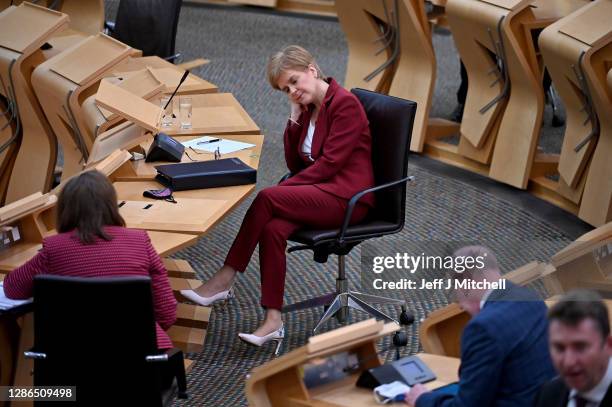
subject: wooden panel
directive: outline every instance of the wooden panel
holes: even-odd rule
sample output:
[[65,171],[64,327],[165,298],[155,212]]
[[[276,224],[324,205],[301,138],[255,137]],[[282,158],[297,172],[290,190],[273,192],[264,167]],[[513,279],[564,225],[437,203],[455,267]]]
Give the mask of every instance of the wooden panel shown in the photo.
[[469,84],[461,126],[461,134],[473,147],[478,149],[482,148],[492,130],[498,115],[503,113],[506,101],[502,100],[484,112],[479,111],[501,93],[503,88],[503,79],[495,82],[497,67],[490,53],[496,53],[495,45],[492,40],[498,41],[497,24],[500,19],[508,14],[507,10],[480,1],[464,0],[452,0],[447,3],[446,11],[449,24],[451,28],[458,51],[466,68]]
[[267,7],[275,7],[277,2],[277,0],[228,0],[229,3],[242,4],[249,5],[253,5]]
[[457,357],[460,355],[460,338],[463,328],[471,317],[456,304],[451,304],[438,309],[430,313],[427,317],[421,324],[419,328],[419,338],[425,352],[439,355],[443,355]]
[[2,251],[0,255],[0,273],[7,273],[20,266],[36,255],[42,247],[42,243],[35,243],[31,242],[29,243],[19,243]]
[[206,336],[206,330],[197,328],[193,328],[174,325],[167,332],[174,345],[186,353],[197,352],[201,352],[204,347],[204,343]]
[[42,37],[47,37],[61,25],[68,21],[68,15],[29,3],[23,3],[16,7],[12,6],[0,13],[0,46],[22,53],[36,41]]
[[[224,155],[223,158],[238,158],[251,167],[257,169],[263,143],[263,135],[244,135],[224,134],[223,138],[255,144],[255,147]],[[157,173],[156,166],[167,162],[161,162],[147,163],[145,160],[131,161],[129,171],[126,167],[116,173],[115,181],[124,181],[149,180],[154,179]],[[108,145],[104,147],[100,146],[100,150],[109,151],[114,144],[118,148],[132,148],[139,139],[133,137],[138,137],[135,131],[133,135],[120,133],[116,134],[117,140],[109,139],[103,142]],[[206,161],[214,158],[211,153],[191,149],[187,149],[180,162],[186,163],[194,161]],[[149,135],[145,142],[140,143],[144,151],[148,151],[152,139]],[[177,136],[176,139],[181,142],[189,140],[200,136]],[[233,188],[237,191],[239,186],[235,187],[215,188],[218,190]],[[131,130],[126,128],[121,132],[127,132]]]
[[[607,80],[612,64],[612,30],[607,35],[597,41],[585,55],[585,72],[592,95],[593,104],[598,117],[600,127],[599,138],[588,170],[580,209],[578,214],[580,218],[595,226],[602,225],[612,220],[612,160],[610,160],[610,151],[612,151],[612,90],[607,87]],[[612,11],[608,14],[612,15]]]
[[55,62],[51,68],[56,73],[77,84],[82,85],[89,81],[122,59],[129,55],[131,51],[130,47],[112,38],[100,33],[100,34],[88,38],[75,47],[57,57]]
[[163,258],[162,260],[167,272],[169,277],[176,277],[190,279],[196,279],[197,276],[194,270],[191,266],[188,261],[179,259],[167,258]]
[[[396,50],[393,44],[388,44],[385,53],[376,53],[382,44],[377,40],[382,34],[378,26],[380,21],[392,27],[396,24],[385,10],[381,1],[356,1],[340,0],[335,3],[338,16],[349,45],[349,58],[347,70],[346,88],[360,87],[415,101],[418,105],[413,130],[410,149],[421,153],[424,146],[436,72],[436,62],[423,1],[410,0],[398,2],[399,37],[396,60],[368,82],[364,78],[384,63],[387,58],[391,58]],[[393,9],[392,3],[387,1],[387,7]]]
[[174,325],[203,329],[207,329],[208,323],[213,308],[196,305],[179,303],[177,305],[177,320]]
[[182,198],[176,203],[167,202],[162,200],[152,201],[121,201],[119,211],[121,215],[126,221],[126,227],[139,229],[201,234],[207,231],[207,223],[209,219],[213,217],[222,209],[225,204],[225,200],[211,200]]
[[[165,68],[148,68],[149,72],[161,83],[164,85],[164,92],[171,93],[176,89],[184,72],[174,67],[169,67]],[[211,83],[204,80],[190,73],[179,89],[179,94],[194,93],[213,93],[217,91],[217,87]]]
[[[105,78],[101,81],[107,81],[141,98],[147,99],[161,92],[166,87],[148,70],[141,70],[126,78],[116,77]],[[111,120],[113,113],[101,107],[100,111],[107,120]]]
[[159,104],[154,104],[135,95],[127,90],[121,88],[106,81],[102,81],[96,94],[96,103],[100,106],[127,119],[136,124],[152,132],[157,133],[161,114],[162,112]]
[[523,0],[482,0],[482,1],[490,4],[495,6],[503,8],[507,10],[511,10],[519,5]]
[[22,216],[43,205],[48,202],[49,196],[44,196],[39,192],[38,192],[21,199],[22,200],[17,201],[0,208],[0,223],[4,223],[9,220],[18,216]]
[[588,45],[593,45],[593,43],[610,32],[610,21],[612,14],[612,2],[604,0],[599,2],[591,7],[584,7],[575,14],[565,23],[558,30],[569,36]]
[[142,128],[130,122],[126,122],[118,126],[99,135],[95,140],[89,156],[87,165],[90,166],[94,163],[98,162],[109,156],[112,152],[119,150],[128,150],[153,137],[149,133],[145,133]]
[[521,6],[508,15],[503,22],[505,58],[511,88],[495,143],[489,174],[491,178],[522,189],[527,187],[539,135],[544,107],[544,95],[541,83],[541,73],[530,65],[528,54],[533,51],[533,47],[527,47],[524,43],[533,41],[531,37],[526,36],[524,30],[519,26],[523,23],[534,21],[527,3],[523,2]]
[[[240,134],[260,134],[260,129],[232,94],[228,93],[213,93],[209,94],[191,94],[193,111],[192,118],[192,129],[180,129],[178,120],[175,120],[172,127],[164,128],[164,132],[170,135],[209,134],[225,134],[229,133]],[[175,112],[175,116],[179,118],[178,105],[178,99],[174,105]]]
[[160,256],[164,256],[172,254],[182,249],[190,246],[196,243],[198,239],[198,235],[190,234],[173,233],[156,231],[147,231],[152,243],[152,245],[156,251]]
[[348,342],[352,340],[373,334],[380,331],[383,327],[383,323],[374,319],[369,319],[354,324],[309,338],[307,348],[308,353],[315,353],[323,351],[328,348],[332,348],[342,343]]
[[576,240],[552,256],[551,261],[552,264],[557,267],[582,255],[590,250],[592,246],[597,244],[602,241],[609,239],[612,239],[612,222],[599,227],[581,236]]
[[60,10],[71,17],[70,27],[74,29],[89,34],[93,35],[98,33],[104,29],[105,14],[104,12],[104,0],[62,0]]
[[[566,123],[558,169],[560,177],[569,188],[576,188],[593,151],[594,143],[590,142],[577,152],[573,149],[592,129],[592,123],[585,123],[588,114],[584,111],[584,96],[581,90],[581,85],[574,71],[577,67],[580,54],[589,48],[585,44],[563,34],[559,32],[559,27],[579,13],[579,11],[553,24],[541,32],[539,40],[540,49],[546,66],[566,110]],[[560,193],[569,199],[574,195],[572,192],[561,189]],[[589,5],[584,8],[593,7]]]

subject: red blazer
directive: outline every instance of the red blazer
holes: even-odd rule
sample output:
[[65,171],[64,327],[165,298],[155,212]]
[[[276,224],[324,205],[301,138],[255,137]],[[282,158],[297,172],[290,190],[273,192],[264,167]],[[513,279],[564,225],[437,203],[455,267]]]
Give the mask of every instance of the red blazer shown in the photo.
[[[368,121],[364,109],[355,95],[340,86],[334,79],[330,78],[329,85],[316,122],[312,143],[311,155],[315,162],[311,161],[302,154],[301,147],[306,136],[312,112],[312,106],[301,114],[296,124],[289,121],[285,130],[284,137],[285,156],[288,168],[295,175],[279,184],[283,186],[306,185],[313,185],[320,189],[343,199],[350,199],[355,193],[374,186],[374,178],[371,157],[371,138]],[[374,206],[374,194],[367,194],[359,202]]]
[[176,321],[176,302],[171,289],[165,268],[159,256],[155,251],[145,231],[112,226],[104,230],[114,238],[110,242],[97,238],[95,244],[83,245],[72,231],[44,238],[42,250],[33,258],[10,273],[4,280],[4,291],[7,298],[20,299],[32,297],[34,275],[49,274],[80,277],[110,277],[143,275],[151,278],[158,349],[172,348],[172,343],[166,332]]

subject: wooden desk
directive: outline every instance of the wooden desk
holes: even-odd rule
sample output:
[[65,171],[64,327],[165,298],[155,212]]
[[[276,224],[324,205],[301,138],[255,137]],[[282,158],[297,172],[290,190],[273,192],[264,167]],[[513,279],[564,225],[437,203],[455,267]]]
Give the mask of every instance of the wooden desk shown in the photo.
[[[192,114],[192,128],[188,129],[181,129],[178,122],[179,112],[179,105],[178,100],[174,100],[174,113],[177,118],[173,122],[173,126],[161,130],[170,136],[191,135],[200,135],[249,134],[253,135],[260,134],[260,129],[231,93],[208,93],[206,94],[191,94],[193,111]],[[155,104],[159,105],[159,96],[151,101]]]
[[[174,193],[175,198],[179,203],[183,200],[195,199],[208,200],[222,203],[215,209],[215,213],[210,214],[210,208],[202,208],[202,213],[210,215],[205,222],[198,226],[198,233],[201,237],[210,230],[247,197],[255,188],[254,184],[237,186],[180,191]],[[114,185],[119,200],[135,200],[156,203],[160,202],[142,196],[143,191],[150,189],[160,189],[162,185],[153,180],[156,173],[154,166],[164,163],[147,163],[143,161],[127,163],[114,174]],[[239,151],[225,156],[239,158],[248,165],[257,170],[263,142],[263,135],[234,135],[222,137],[257,144],[253,148]],[[188,150],[191,157],[196,159],[207,160],[213,159],[212,154],[198,154]],[[179,137],[178,140],[187,140],[195,137]],[[188,158],[184,156],[182,162],[190,162]],[[168,202],[169,207],[174,205]]]
[[[56,33],[66,28],[68,24],[68,16],[45,8],[22,2],[18,7],[12,6],[0,13],[0,77],[4,85],[0,89],[11,89],[11,93],[3,95],[15,103],[18,109],[20,129],[17,142],[20,146],[15,156],[11,179],[6,187],[6,202],[13,202],[37,191],[46,191],[50,190],[57,151],[56,142],[51,128],[38,102],[30,82],[31,70],[45,58],[39,48]],[[5,94],[7,90],[0,90]]]
[[[130,162],[118,169],[113,175],[114,181],[138,181],[153,180],[157,173],[155,166],[171,163],[165,162],[158,162],[148,163],[143,160]],[[259,134],[248,135],[228,134],[224,134],[221,138],[239,141],[256,145],[254,147],[238,151],[233,153],[224,155],[222,158],[238,158],[251,167],[257,169],[263,144],[264,136]],[[214,155],[206,152],[198,152],[191,149],[186,149],[186,154],[183,155],[181,162],[186,163],[194,161],[205,161],[214,159]],[[109,144],[109,149],[124,148],[128,147],[131,141],[121,139],[119,134],[119,140],[121,144],[110,144],[114,140],[109,140]],[[242,186],[234,187],[214,188],[215,194],[219,193],[225,197],[226,195],[225,191],[238,191]],[[146,138],[140,145],[147,152],[151,142],[151,135]],[[176,139],[181,142],[200,137],[201,136],[177,136]],[[138,133],[131,135],[137,143],[140,139]],[[190,196],[189,191],[180,191],[187,193],[188,198]],[[128,132],[133,129],[127,129]],[[104,155],[103,151],[100,155]]]
[[[311,391],[312,405],[320,405],[319,402],[326,406],[365,407],[370,407],[381,406],[374,399],[372,390],[354,386],[358,377],[354,376],[340,383],[334,384],[328,388],[324,387]],[[444,385],[458,381],[458,373],[460,362],[458,358],[422,353],[416,355],[424,361],[437,376],[437,380],[424,384],[428,389],[433,390]]]
[[120,61],[128,57],[132,51],[130,47],[101,33],[87,38],[38,66],[32,74],[32,83],[38,98],[53,129],[54,134],[62,148],[64,155],[64,161],[62,173],[62,179],[66,179],[82,170],[92,145],[92,140],[81,132],[83,117],[80,101],[88,89],[95,84],[105,75]]
[[[129,58],[122,61],[113,68],[113,76],[107,80],[120,81],[119,86],[144,99],[159,103],[158,93],[172,93],[176,87],[184,71],[178,67],[158,57],[149,57]],[[125,120],[120,116],[100,109],[95,102],[95,95],[96,87],[93,94],[82,102],[83,118],[81,133],[86,134],[93,144],[99,134],[106,132]],[[190,74],[177,93],[178,95],[216,93],[218,90],[217,86],[194,75]]]
[[[354,324],[310,338],[308,344],[254,369],[246,381],[246,395],[250,406],[285,406],[289,405],[310,406],[345,406],[350,407],[377,406],[371,390],[356,387],[355,384],[362,371],[379,366],[381,362],[377,356],[376,341],[383,336],[391,334],[399,328],[395,323],[384,324],[371,319]],[[307,389],[303,380],[303,369],[306,364],[341,352],[348,352],[356,354],[360,362],[356,372],[339,381]],[[438,380],[425,384],[428,388],[433,389],[458,380],[459,359],[426,354],[417,354],[436,374]]]
[[[127,77],[136,72],[146,69],[150,69],[156,78],[166,86],[164,92],[169,93],[173,92],[183,74],[184,70],[177,66],[157,56],[142,57],[130,58],[122,62],[116,66],[113,74],[114,76]],[[178,95],[185,94],[193,94],[216,93],[219,91],[217,86],[193,74],[190,74],[177,93]]]
[[[360,0],[335,0],[335,6],[339,21],[346,36],[349,49],[349,56],[345,84],[346,88],[360,87],[415,101],[419,106],[415,117],[410,149],[417,152],[423,151],[429,123],[429,115],[436,76],[436,63],[429,24],[424,8],[424,2],[419,0],[408,0],[397,2],[385,0],[380,1]],[[383,25],[385,30],[391,33],[386,44],[381,41],[376,41],[382,34],[379,24]],[[384,64],[385,68],[369,80],[365,78]],[[393,10],[396,3],[398,4],[397,17]],[[382,48],[387,52],[381,53],[377,51]]]

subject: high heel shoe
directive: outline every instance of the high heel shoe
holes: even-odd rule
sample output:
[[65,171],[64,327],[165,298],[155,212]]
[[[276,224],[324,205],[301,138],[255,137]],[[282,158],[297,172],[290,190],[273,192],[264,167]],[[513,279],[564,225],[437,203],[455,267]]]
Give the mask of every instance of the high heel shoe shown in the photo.
[[266,335],[262,336],[257,336],[252,334],[240,333],[238,335],[241,340],[249,344],[260,347],[270,341],[275,341],[277,344],[275,352],[275,355],[278,355],[285,333],[283,323],[280,328]]
[[233,286],[228,290],[219,292],[210,297],[203,297],[198,294],[193,290],[180,290],[180,293],[186,298],[200,305],[204,306],[208,306],[218,301],[227,300],[234,297]]

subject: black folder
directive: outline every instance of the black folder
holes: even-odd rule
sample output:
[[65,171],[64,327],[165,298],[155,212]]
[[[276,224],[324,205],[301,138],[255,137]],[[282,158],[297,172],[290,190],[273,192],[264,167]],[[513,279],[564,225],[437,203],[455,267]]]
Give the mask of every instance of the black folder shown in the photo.
[[170,188],[175,191],[229,186],[251,184],[256,182],[257,171],[247,165],[238,158],[227,158],[225,159],[155,166],[157,173],[156,180],[165,186]]

